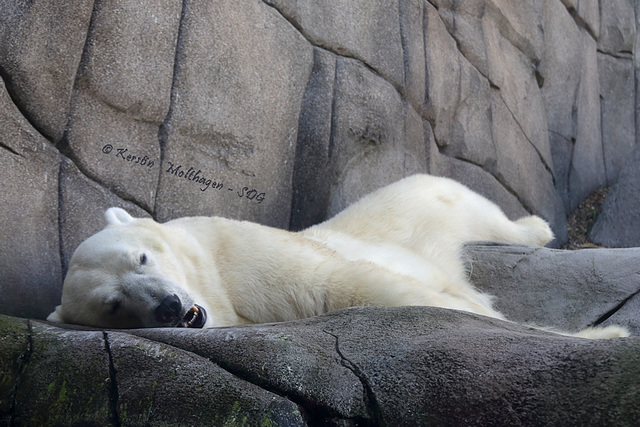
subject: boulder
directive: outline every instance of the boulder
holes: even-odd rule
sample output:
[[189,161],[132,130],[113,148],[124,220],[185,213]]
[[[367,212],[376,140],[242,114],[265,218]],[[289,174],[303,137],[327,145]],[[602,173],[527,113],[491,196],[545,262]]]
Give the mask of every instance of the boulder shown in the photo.
[[[426,168],[427,159],[425,148],[422,120],[410,105],[406,104],[392,85],[355,60],[338,57],[331,53],[316,48],[312,79],[304,98],[298,138],[294,174],[291,228],[298,229],[310,226],[336,214],[369,192]],[[385,173],[379,173],[384,168]]]
[[625,326],[635,335],[640,335],[640,319],[634,307],[640,302],[640,266],[637,261],[640,254],[640,249],[590,249],[569,251],[546,248],[496,243],[475,243],[467,245],[464,252],[471,280],[478,289],[493,295],[496,308],[509,319],[527,324],[552,327],[564,331],[576,331],[595,325],[619,324]]
[[603,53],[598,53],[598,64],[600,76],[603,152],[607,174],[607,185],[617,182],[620,171],[624,168],[637,145],[635,127],[635,112],[636,98],[634,94],[635,88],[635,68],[631,57],[616,57]]
[[3,374],[0,391],[0,420],[3,424],[72,425],[141,425],[157,424],[188,425],[200,424],[205,420],[214,425],[303,425],[298,407],[288,400],[245,381],[222,369],[209,359],[171,346],[137,337],[125,332],[65,330],[42,323],[0,316],[0,326],[2,330],[1,363]]
[[635,50],[637,35],[637,15],[635,2],[628,0],[615,0],[607,7],[601,7],[600,37],[598,41],[598,62],[601,92],[603,149],[606,162],[607,182],[610,185],[616,182],[619,173],[624,168],[638,141],[636,129],[636,81],[637,57]]
[[[609,54],[630,56],[634,52],[635,38],[637,27],[635,4],[632,0],[613,0],[605,7],[601,7],[600,16],[600,36],[598,39],[599,49]],[[584,0],[579,0],[582,4]]]
[[399,14],[399,0],[356,0],[332,4],[330,8],[320,4],[287,0],[264,0],[267,4],[271,5],[299,30],[304,37],[315,46],[329,50],[341,56],[356,58],[374,70],[397,87],[401,86],[404,80],[403,47]]
[[352,308],[297,322],[204,330],[160,329],[117,331],[72,330],[49,326],[45,323],[0,316],[1,337],[9,336],[10,345],[1,347],[3,378],[0,389],[0,416],[5,423],[43,422],[65,424],[135,425],[150,424],[199,424],[204,420],[217,425],[390,425],[494,425],[503,424],[546,425],[632,425],[640,414],[638,381],[640,377],[640,342],[638,337],[598,341],[566,337],[480,316],[449,310],[425,307],[385,308],[386,307]]
[[[425,115],[431,125],[438,151],[449,157],[471,163],[487,171],[509,192],[517,195],[518,202],[525,211],[539,214],[550,221],[559,242],[565,241],[567,236],[564,207],[554,184],[553,165],[547,132],[538,131],[547,127],[543,98],[531,66],[532,61],[537,63],[541,54],[542,42],[540,31],[526,21],[535,21],[537,13],[528,6],[523,8],[519,18],[506,2],[462,3],[438,2],[439,9],[427,4],[425,8],[425,56],[427,80]],[[471,186],[487,187],[488,183],[482,183],[466,178],[458,178]],[[444,166],[439,166],[437,173],[453,176]],[[513,210],[511,206],[504,205],[505,209]]]

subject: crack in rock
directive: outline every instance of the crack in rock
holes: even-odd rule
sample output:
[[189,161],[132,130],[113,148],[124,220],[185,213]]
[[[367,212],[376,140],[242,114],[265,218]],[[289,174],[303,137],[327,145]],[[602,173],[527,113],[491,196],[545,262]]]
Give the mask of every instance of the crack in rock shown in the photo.
[[620,310],[631,300],[638,295],[640,295],[640,288],[625,298],[619,303],[611,309],[600,316],[589,326],[597,326],[601,324],[608,319],[614,315]]
[[[182,0],[182,4],[178,26],[178,30],[176,38],[175,50],[170,93],[169,106],[167,113],[163,121],[160,125],[158,131],[158,140],[160,151],[160,166],[164,165],[167,141],[169,140],[170,125],[173,115],[176,97],[176,87],[180,65],[180,57],[182,53],[183,40],[184,36],[185,17],[187,12],[187,0]],[[158,200],[160,192],[162,177],[161,173],[157,181],[151,215],[155,220],[157,217],[157,212]]]
[[4,149],[8,151],[14,155],[24,158],[26,157],[11,147],[0,142],[0,148]]
[[[20,98],[13,93],[14,86],[10,75],[0,66],[0,79],[4,85],[6,92],[14,106],[25,120],[37,134],[53,144],[53,138],[47,135],[46,134],[41,127],[36,124],[36,121],[26,108],[23,108],[20,102]],[[0,146],[7,149],[17,155],[24,157],[23,155],[0,143]]]
[[[123,330],[118,333],[126,334],[132,337],[145,339],[155,343],[188,353],[199,358],[201,358],[218,367],[239,380],[243,381],[269,393],[273,394],[289,401],[296,405],[303,419],[308,421],[310,410],[309,402],[305,402],[297,396],[291,396],[286,390],[282,390],[266,381],[263,381],[259,378],[252,376],[251,372],[247,372],[239,367],[235,367],[232,365],[216,359],[205,353],[183,347],[170,342],[170,340],[162,339],[147,336],[143,333],[139,334]],[[317,410],[321,412],[331,411],[331,408],[319,407]],[[109,353],[110,362],[111,360],[111,354]]]
[[383,421],[380,406],[378,402],[377,397],[373,389],[369,380],[362,370],[353,362],[346,357],[341,350],[338,336],[325,330],[323,332],[331,336],[335,339],[335,349],[341,360],[341,364],[352,372],[360,381],[363,387],[365,405],[368,411],[371,425],[385,425]]
[[[320,40],[316,40],[313,36],[309,35],[302,26],[291,17],[284,13],[275,5],[266,0],[262,0],[265,5],[271,8],[286,21],[312,46],[316,48],[325,50],[339,57],[350,59],[354,60],[358,62],[375,75],[391,85],[400,97],[404,99],[403,88],[386,77],[376,68],[365,59],[359,56],[357,53],[345,48],[335,48],[328,43],[324,43]],[[406,71],[403,66],[403,75],[402,79],[404,82]]]
[[27,320],[27,339],[25,351],[20,356],[18,360],[18,375],[10,394],[10,402],[11,402],[8,414],[8,425],[15,425],[15,415],[17,404],[17,394],[24,371],[31,358],[33,351],[33,329],[31,320]]
[[115,366],[107,332],[103,330],[103,335],[105,346],[105,351],[107,352],[109,363],[109,405],[111,414],[110,414],[113,425],[117,426],[121,426],[120,418],[118,413],[119,393],[117,381],[117,370]]

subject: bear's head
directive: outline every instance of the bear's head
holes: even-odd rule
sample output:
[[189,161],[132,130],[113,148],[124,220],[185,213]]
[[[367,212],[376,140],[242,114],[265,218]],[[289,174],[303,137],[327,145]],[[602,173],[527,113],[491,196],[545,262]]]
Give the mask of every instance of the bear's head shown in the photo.
[[105,213],[107,225],[104,229],[83,242],[73,254],[63,286],[62,303],[47,317],[49,321],[110,328],[158,327],[165,326],[203,327],[208,319],[204,308],[196,304],[185,288],[186,278],[182,265],[178,261],[170,242],[176,239],[169,239],[163,226],[150,219],[136,219],[120,208],[110,208]]

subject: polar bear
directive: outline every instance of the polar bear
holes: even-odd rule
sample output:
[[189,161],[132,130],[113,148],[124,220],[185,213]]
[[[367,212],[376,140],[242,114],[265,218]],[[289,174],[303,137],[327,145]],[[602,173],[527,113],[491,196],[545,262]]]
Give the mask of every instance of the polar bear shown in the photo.
[[[542,246],[554,238],[549,225],[536,215],[512,221],[493,203],[453,180],[422,174],[408,177],[366,196],[333,218],[300,232],[290,232],[253,223],[216,217],[186,217],[160,224],[151,219],[135,219],[121,208],[109,208],[105,214],[107,226],[81,244],[72,257],[63,288],[62,302],[47,320],[111,328],[161,327],[166,326],[211,327],[294,320],[352,306],[378,305],[391,306],[421,305],[463,310],[500,319],[505,317],[493,308],[491,297],[475,289],[469,282],[460,253],[465,241],[494,240]],[[629,335],[622,327],[587,329],[577,335],[594,338]]]

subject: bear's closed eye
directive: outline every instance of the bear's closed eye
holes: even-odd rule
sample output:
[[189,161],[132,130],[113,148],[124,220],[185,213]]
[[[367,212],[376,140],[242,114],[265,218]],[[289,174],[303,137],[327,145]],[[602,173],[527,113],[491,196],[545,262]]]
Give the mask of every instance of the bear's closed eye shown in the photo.
[[114,315],[117,313],[121,306],[120,301],[116,301],[111,303],[109,308],[108,312],[110,315]]

